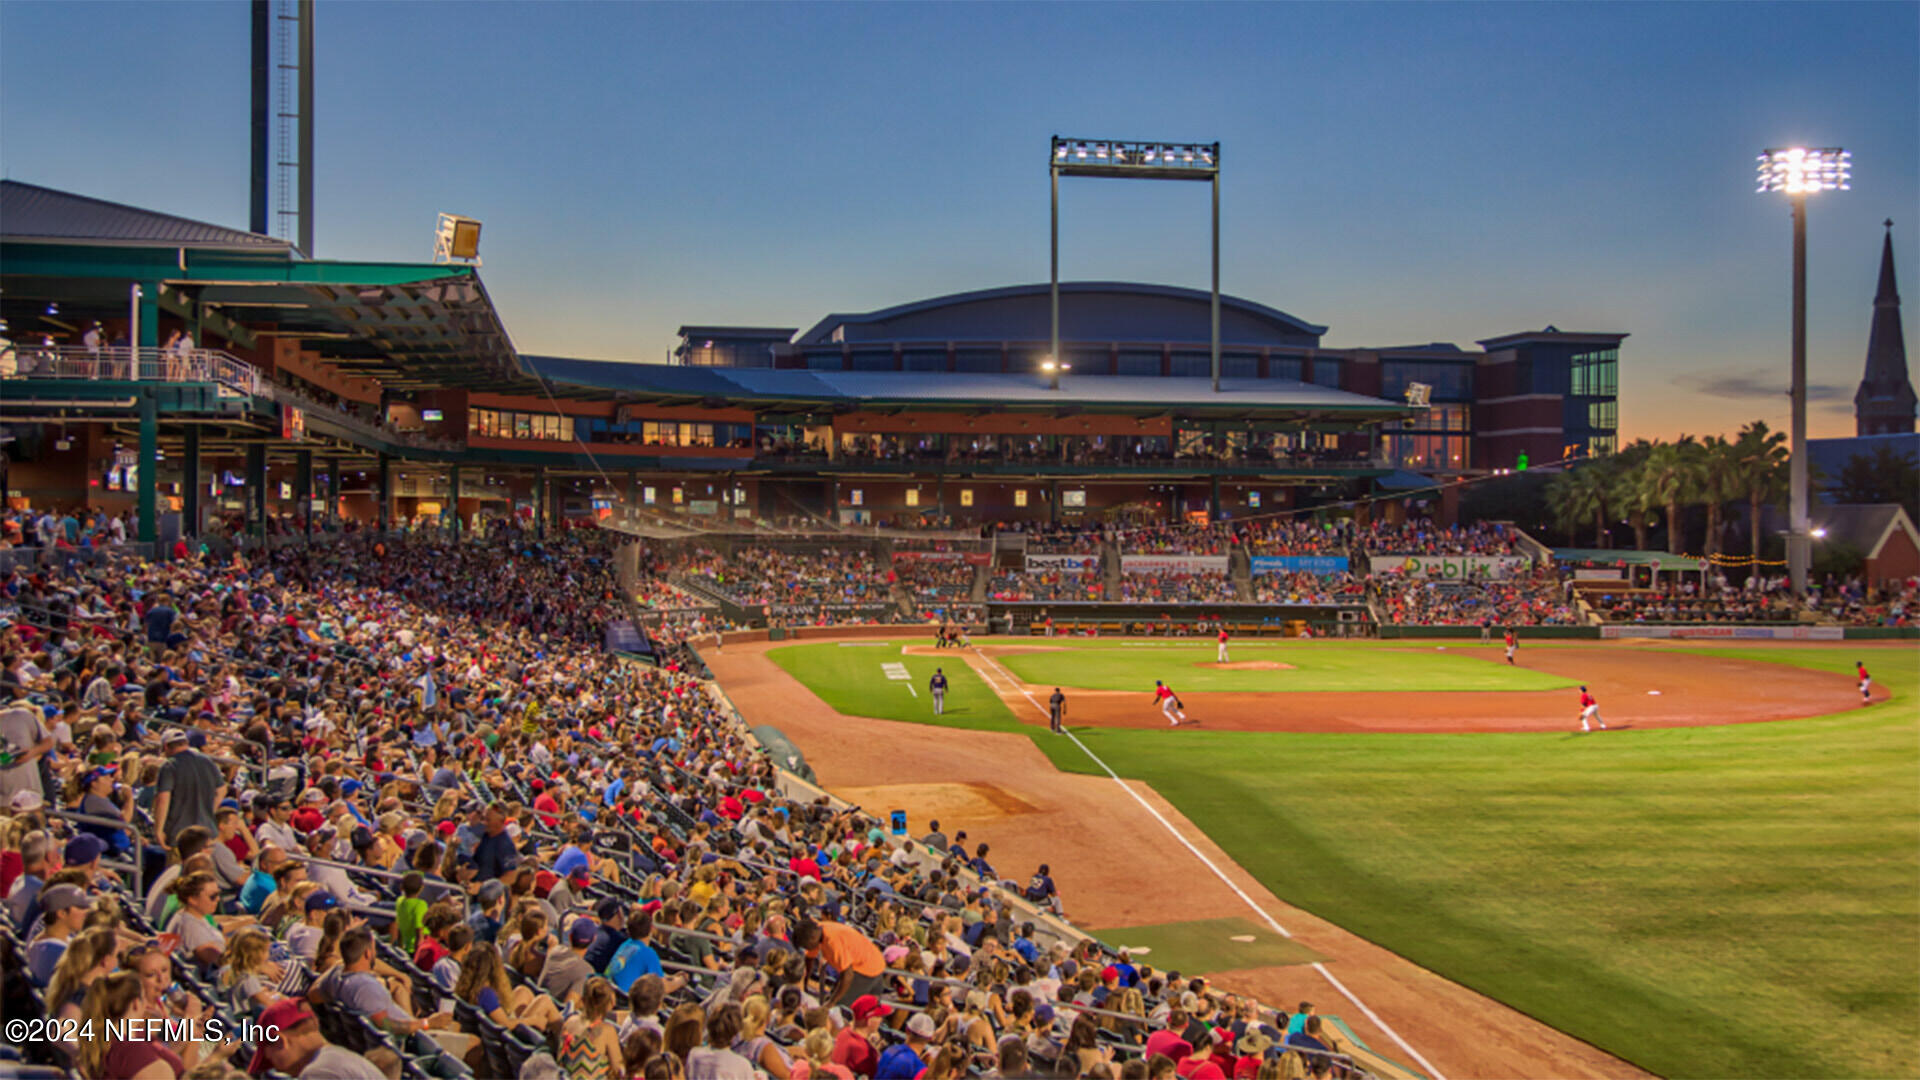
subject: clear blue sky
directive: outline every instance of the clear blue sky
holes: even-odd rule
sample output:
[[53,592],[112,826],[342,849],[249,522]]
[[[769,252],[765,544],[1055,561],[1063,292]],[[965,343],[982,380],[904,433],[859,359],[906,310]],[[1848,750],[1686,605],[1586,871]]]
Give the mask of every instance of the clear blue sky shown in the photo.
[[[1329,346],[1471,340],[1540,326],[1625,331],[1621,419],[1625,435],[1725,431],[1757,415],[1783,426],[1790,232],[1784,201],[1752,194],[1753,154],[1767,144],[1845,144],[1856,156],[1853,191],[1819,198],[1810,215],[1813,433],[1851,434],[1850,399],[1861,370],[1883,218],[1890,217],[1909,297],[1920,283],[1920,4],[931,4],[323,3],[317,40],[317,255],[327,258],[425,260],[437,211],[483,218],[485,279],[522,351],[649,360],[662,358],[682,322],[809,326],[820,315],[1047,277],[1046,139],[1053,133],[1223,142],[1224,289],[1331,326]],[[249,21],[245,3],[6,3],[0,5],[0,171],[18,179],[237,226],[246,226]],[[1081,181],[1063,193],[1063,276],[1207,284],[1205,187]]]

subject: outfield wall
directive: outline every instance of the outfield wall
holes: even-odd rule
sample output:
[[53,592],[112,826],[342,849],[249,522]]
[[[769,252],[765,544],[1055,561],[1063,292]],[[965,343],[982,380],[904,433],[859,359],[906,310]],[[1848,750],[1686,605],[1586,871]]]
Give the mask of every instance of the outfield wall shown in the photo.
[[[1433,638],[1478,640],[1481,633],[1479,626],[1402,624],[1382,624],[1377,628],[1380,639]],[[1556,639],[1576,639],[1597,640],[1602,636],[1600,627],[1559,625],[1552,626],[1528,625],[1515,627],[1516,634],[1523,640]],[[1501,640],[1505,626],[1494,626],[1489,639],[1496,642]]]

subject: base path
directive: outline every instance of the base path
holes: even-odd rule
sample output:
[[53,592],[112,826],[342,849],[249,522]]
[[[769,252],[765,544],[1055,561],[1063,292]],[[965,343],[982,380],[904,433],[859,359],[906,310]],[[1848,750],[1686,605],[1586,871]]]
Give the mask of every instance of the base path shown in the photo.
[[[1076,924],[1121,928],[1187,920],[1253,916],[1249,901],[1326,961],[1326,970],[1449,1080],[1477,1077],[1646,1077],[1639,1069],[1277,899],[1146,784],[1058,772],[1028,737],[842,716],[766,657],[766,643],[728,643],[723,655],[708,655],[709,667],[750,724],[775,724],[803,749],[823,786],[876,814],[905,808],[917,830],[936,815],[949,835],[965,830],[970,843],[990,843],[989,859],[1004,877],[1024,879],[1042,862],[1049,863]],[[1248,968],[1216,975],[1217,985],[1285,1006],[1305,999],[1344,1019],[1375,1052],[1419,1068],[1396,1043],[1309,965]],[[1179,957],[1148,957],[1156,967],[1179,966]],[[1037,721],[1033,707],[1022,699],[1018,715]],[[1125,944],[1123,930],[1102,933],[1112,944]],[[1226,882],[1203,864],[1196,851],[1226,876]]]
[[[1826,673],[1766,662],[1684,653],[1663,640],[1658,650],[1630,644],[1520,649],[1516,666],[1558,675],[1590,687],[1610,728],[1682,727],[1792,719],[1829,714],[1862,704],[1851,669]],[[1343,692],[1179,692],[1189,717],[1214,730],[1314,732],[1423,732],[1427,733],[1565,731],[1578,730],[1578,689],[1549,691]],[[1076,726],[1157,728],[1169,726],[1151,697],[1151,680],[1162,677],[1178,690],[1182,665],[1150,671],[1151,658],[1142,656],[1140,691],[1074,689],[1066,683]],[[983,644],[966,654],[972,666],[1002,691],[1001,696],[1023,722],[1044,724],[1017,690],[1045,699],[1054,685],[1021,683],[1016,690],[1005,686],[1012,672],[985,659],[1047,648],[1021,644]],[[1380,648],[1383,658],[1395,652],[1429,652],[1441,647],[1489,664],[1506,665],[1500,646],[1412,645]],[[1198,665],[1203,668],[1241,668],[1263,662]],[[1888,691],[1876,685],[1872,700],[1885,701]]]

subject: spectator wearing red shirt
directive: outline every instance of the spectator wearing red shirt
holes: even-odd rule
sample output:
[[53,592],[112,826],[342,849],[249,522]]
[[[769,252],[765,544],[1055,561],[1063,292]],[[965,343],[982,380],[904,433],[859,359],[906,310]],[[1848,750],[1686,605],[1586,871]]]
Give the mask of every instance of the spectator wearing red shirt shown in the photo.
[[891,1007],[881,1003],[877,997],[869,994],[856,998],[851,1007],[854,1022],[841,1030],[836,1038],[830,1061],[846,1068],[857,1075],[871,1077],[877,1068],[878,1054],[876,1046],[881,1021],[893,1013]]
[[[1233,1064],[1231,1056],[1232,1037],[1231,1032],[1223,1028],[1214,1028],[1210,1033],[1209,1039],[1176,1064],[1176,1075],[1185,1080],[1226,1080],[1227,1075],[1221,1063],[1224,1059],[1229,1065]],[[1221,1051],[1219,1057],[1214,1056],[1216,1048]]]

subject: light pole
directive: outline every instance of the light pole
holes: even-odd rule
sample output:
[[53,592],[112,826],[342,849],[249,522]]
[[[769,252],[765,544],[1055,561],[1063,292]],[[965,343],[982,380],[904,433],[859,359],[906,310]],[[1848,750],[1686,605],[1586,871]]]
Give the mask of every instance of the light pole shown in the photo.
[[[1050,294],[1051,326],[1049,359],[1060,360],[1059,242],[1058,215],[1060,176],[1071,176],[1166,180],[1194,180],[1208,182],[1212,185],[1212,273],[1210,315],[1210,366],[1213,392],[1220,392],[1219,198],[1220,144],[1074,140],[1054,136],[1051,141],[1049,160],[1051,185]],[[1057,377],[1052,379],[1052,389],[1058,389]]]
[[1850,153],[1840,148],[1795,148],[1765,149],[1758,157],[1758,193],[1786,193],[1791,205],[1793,232],[1791,347],[1790,519],[1787,540],[1787,557],[1791,587],[1796,596],[1806,595],[1811,551],[1806,414],[1806,197],[1814,192],[1850,189]]

